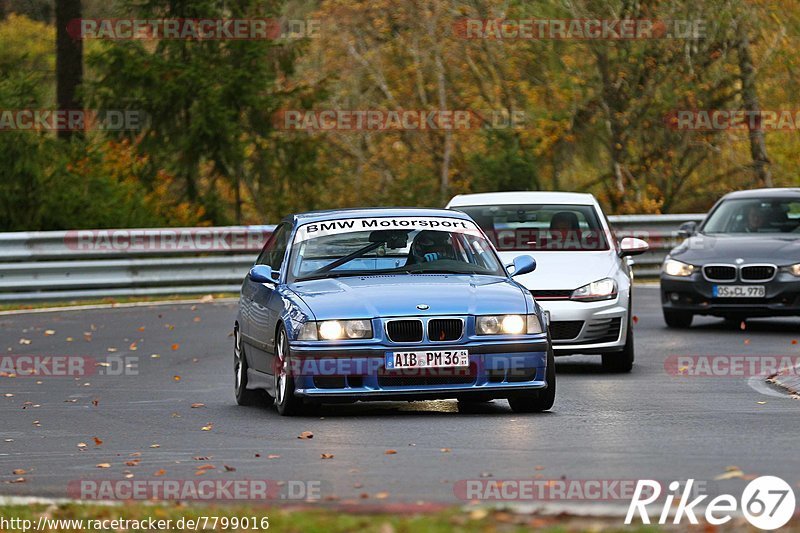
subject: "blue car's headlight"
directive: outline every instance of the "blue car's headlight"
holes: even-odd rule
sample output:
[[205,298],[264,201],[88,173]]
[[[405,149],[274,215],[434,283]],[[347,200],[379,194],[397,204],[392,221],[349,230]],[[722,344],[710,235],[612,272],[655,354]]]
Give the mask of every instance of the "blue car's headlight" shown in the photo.
[[373,334],[371,320],[328,320],[319,322],[311,321],[307,322],[302,326],[298,335],[298,340],[304,341],[315,340],[334,340],[357,339],[365,339],[372,338]]
[[542,333],[542,327],[537,315],[491,315],[476,317],[476,333],[479,335],[509,335],[532,334]]

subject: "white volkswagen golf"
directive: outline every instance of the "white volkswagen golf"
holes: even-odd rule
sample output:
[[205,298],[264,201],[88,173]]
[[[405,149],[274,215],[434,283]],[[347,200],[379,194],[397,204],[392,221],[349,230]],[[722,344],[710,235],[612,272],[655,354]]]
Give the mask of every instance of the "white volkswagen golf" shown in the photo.
[[537,262],[536,272],[515,278],[530,290],[535,298],[550,315],[550,331],[556,355],[585,354],[602,354],[602,367],[611,372],[630,372],[634,359],[634,348],[631,306],[632,272],[627,257],[645,252],[648,248],[647,242],[627,236],[618,243],[596,199],[590,194],[558,192],[498,192],[492,193],[460,195],[453,198],[446,207],[467,213],[475,220],[495,245],[504,262],[509,263],[521,252],[532,254]]

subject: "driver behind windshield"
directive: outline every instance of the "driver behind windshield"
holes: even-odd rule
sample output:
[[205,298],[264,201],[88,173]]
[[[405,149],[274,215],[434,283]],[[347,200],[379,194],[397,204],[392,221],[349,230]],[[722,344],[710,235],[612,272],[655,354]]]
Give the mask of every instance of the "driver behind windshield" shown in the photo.
[[763,209],[758,205],[751,205],[747,211],[745,232],[759,232],[766,226],[766,216]]
[[443,259],[455,259],[454,249],[448,232],[425,230],[419,233],[414,239],[410,251],[409,263],[420,263],[431,262]]

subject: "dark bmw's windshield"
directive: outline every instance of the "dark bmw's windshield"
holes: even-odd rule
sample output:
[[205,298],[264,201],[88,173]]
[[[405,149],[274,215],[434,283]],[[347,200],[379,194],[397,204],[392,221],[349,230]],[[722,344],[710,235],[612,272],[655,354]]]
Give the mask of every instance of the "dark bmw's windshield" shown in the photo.
[[800,237],[800,198],[768,198],[766,199],[732,199],[724,201],[711,213],[701,229],[702,233],[717,234],[739,234],[743,233],[758,234],[785,234]]
[[291,254],[289,276],[292,281],[299,281],[332,277],[391,274],[443,273],[506,276],[505,272],[490,244],[472,222],[462,219],[402,217],[343,220],[300,226],[296,234]]

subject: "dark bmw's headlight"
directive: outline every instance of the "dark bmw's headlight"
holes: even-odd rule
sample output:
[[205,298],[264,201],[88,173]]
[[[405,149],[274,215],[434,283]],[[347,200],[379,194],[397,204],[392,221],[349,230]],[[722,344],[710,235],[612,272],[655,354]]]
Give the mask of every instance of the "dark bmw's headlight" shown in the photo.
[[688,277],[694,272],[695,268],[694,266],[686,263],[669,258],[667,258],[664,263],[662,269],[665,274],[678,277]]
[[797,277],[800,277],[800,263],[792,265],[785,267],[784,266],[784,270]]
[[537,315],[489,315],[476,317],[476,333],[479,335],[510,335],[533,334],[543,333],[542,327]]
[[310,321],[305,323],[301,328],[298,336],[298,340],[335,340],[358,339],[365,339],[372,338],[373,334],[371,320],[327,320],[325,321]]
[[577,289],[571,294],[571,299],[590,302],[611,299],[617,297],[617,282],[610,278],[606,278],[588,284]]

